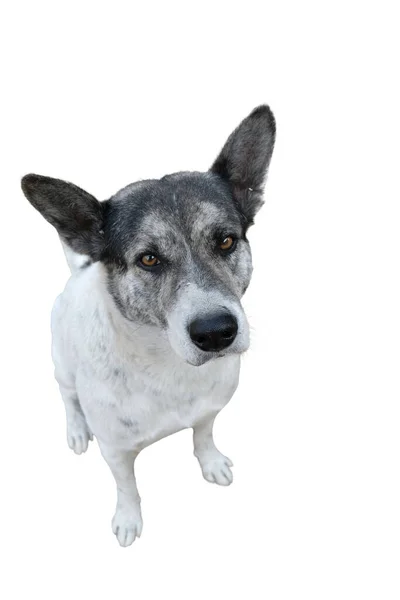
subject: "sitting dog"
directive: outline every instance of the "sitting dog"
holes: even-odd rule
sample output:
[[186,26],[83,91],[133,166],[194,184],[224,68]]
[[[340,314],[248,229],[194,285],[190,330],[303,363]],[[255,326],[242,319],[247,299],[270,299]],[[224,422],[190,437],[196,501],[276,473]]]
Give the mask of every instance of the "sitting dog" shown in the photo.
[[117,505],[111,527],[121,546],[129,546],[142,532],[141,507],[134,472],[134,461],[142,449],[162,438],[186,428],[193,428],[194,451],[206,481],[228,486],[232,481],[231,462],[214,445],[212,430],[216,416],[232,397],[238,384],[241,354],[249,348],[248,324],[240,300],[248,286],[252,271],[251,253],[246,233],[262,203],[263,186],[275,141],[275,120],[268,106],[260,106],[249,115],[230,136],[209,172],[182,172],[129,185],[102,203],[79,187],[61,180],[30,174],[22,178],[22,190],[30,202],[58,231],[72,274],[62,294],[56,299],[52,313],[52,353],[56,377],[66,411],[68,445],[77,454],[85,452],[94,435],[117,483]]

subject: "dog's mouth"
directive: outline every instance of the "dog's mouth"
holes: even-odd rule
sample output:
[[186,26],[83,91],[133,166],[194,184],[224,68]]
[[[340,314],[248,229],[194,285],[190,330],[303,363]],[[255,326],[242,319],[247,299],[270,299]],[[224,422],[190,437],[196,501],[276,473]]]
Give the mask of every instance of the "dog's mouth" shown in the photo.
[[239,356],[243,354],[246,350],[245,348],[243,351],[237,350],[239,351],[210,352],[209,353],[203,352],[196,357],[186,358],[185,361],[190,365],[195,367],[199,367],[229,356]]
[[227,355],[223,355],[211,356],[201,357],[197,360],[196,361],[192,360],[186,360],[186,362],[190,365],[194,367],[200,367],[210,363],[211,362],[215,361],[220,358],[222,358]]
[[227,354],[216,354],[212,356],[208,355],[202,356],[200,356],[198,360],[195,362],[188,362],[193,366],[201,366],[224,357]]

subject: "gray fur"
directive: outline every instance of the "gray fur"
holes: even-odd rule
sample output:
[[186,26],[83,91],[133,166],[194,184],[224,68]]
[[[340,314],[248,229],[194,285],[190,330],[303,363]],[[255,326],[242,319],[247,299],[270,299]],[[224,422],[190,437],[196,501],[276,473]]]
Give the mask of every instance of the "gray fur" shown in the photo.
[[[118,223],[118,241],[106,227],[105,233],[108,247],[105,253],[105,260],[109,275],[109,289],[124,316],[131,321],[166,327],[167,313],[175,303],[183,286],[193,284],[207,290],[219,289],[228,299],[240,296],[250,277],[251,271],[251,256],[241,217],[224,186],[211,174],[176,174],[159,181],[147,182],[138,189],[134,185],[129,193],[125,188],[122,199],[119,194],[110,200],[110,212],[116,211],[113,217]],[[145,271],[137,265],[137,258],[148,250],[163,257],[167,265],[155,274]],[[216,250],[216,235],[222,237],[232,234],[238,237],[237,251],[223,258]],[[154,200],[149,206],[148,197]]]
[[119,422],[125,427],[129,429],[132,429],[138,431],[138,425],[137,421],[135,421],[129,418],[118,418]]
[[262,205],[262,196],[264,183],[274,147],[276,131],[275,119],[268,106],[263,105],[258,107],[246,118],[230,136],[212,167],[212,171],[228,181],[231,187],[232,193],[246,217],[248,223],[252,223],[256,213]]

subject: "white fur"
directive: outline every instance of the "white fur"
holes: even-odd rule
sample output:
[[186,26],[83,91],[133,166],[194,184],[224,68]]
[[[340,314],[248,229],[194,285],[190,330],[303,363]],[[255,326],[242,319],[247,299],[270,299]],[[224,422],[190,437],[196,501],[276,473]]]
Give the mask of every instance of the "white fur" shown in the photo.
[[236,353],[212,360],[201,366],[192,366],[172,350],[170,336],[154,326],[132,324],[122,317],[107,290],[105,269],[99,262],[80,270],[81,259],[68,256],[72,274],[63,293],[57,298],[52,312],[53,356],[56,377],[66,409],[68,445],[78,454],[85,451],[94,434],[116,481],[118,498],[112,527],[121,546],[129,546],[142,532],[140,501],[133,469],[136,456],[145,447],[164,437],[183,429],[194,427],[194,450],[206,480],[227,486],[232,482],[231,462],[218,451],[213,441],[212,428],[215,417],[231,398],[238,384],[240,358]]

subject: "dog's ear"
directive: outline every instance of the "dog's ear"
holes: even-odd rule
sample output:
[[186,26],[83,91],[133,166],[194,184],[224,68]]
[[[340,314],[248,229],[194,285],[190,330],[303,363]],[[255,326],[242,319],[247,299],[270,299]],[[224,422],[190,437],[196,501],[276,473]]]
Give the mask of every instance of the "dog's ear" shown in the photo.
[[263,203],[262,196],[264,183],[274,147],[276,127],[273,113],[267,105],[262,105],[252,111],[233,132],[228,139],[218,157],[212,166],[211,171],[217,174],[229,183],[233,194],[248,222],[252,223],[255,215]]
[[103,226],[104,213],[102,204],[90,194],[73,184],[61,180],[30,174],[22,178],[21,186],[25,195],[32,205],[42,214],[44,218],[56,228],[61,238],[77,253],[88,255],[94,260],[98,260],[102,251],[104,243]]

